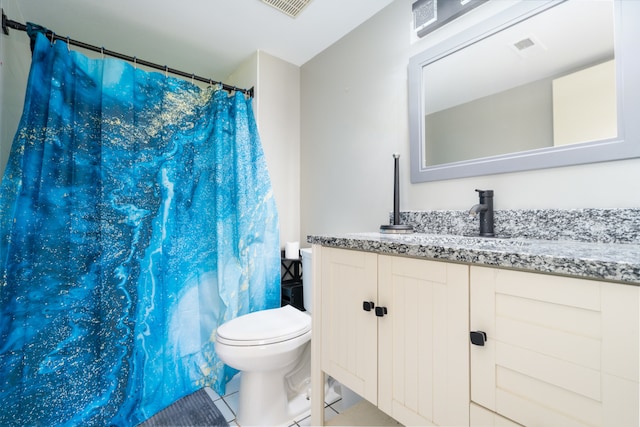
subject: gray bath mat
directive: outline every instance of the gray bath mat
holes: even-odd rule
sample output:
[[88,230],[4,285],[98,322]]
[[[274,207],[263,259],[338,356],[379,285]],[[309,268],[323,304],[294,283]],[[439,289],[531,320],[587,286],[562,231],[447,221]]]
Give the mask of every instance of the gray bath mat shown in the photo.
[[229,426],[225,418],[204,389],[201,389],[180,399],[139,425],[139,427],[208,427]]

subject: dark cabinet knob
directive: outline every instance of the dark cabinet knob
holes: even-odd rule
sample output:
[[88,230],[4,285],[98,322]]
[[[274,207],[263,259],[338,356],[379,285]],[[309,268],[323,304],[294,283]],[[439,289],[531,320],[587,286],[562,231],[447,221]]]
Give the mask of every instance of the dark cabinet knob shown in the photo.
[[385,307],[375,307],[375,312],[376,316],[381,317],[383,317],[386,313],[387,315],[387,308]]
[[364,301],[363,304],[363,310],[366,311],[371,311],[375,306],[374,302],[368,301]]
[[481,331],[471,331],[470,334],[471,343],[475,345],[482,346],[484,346],[487,339],[487,336],[485,332]]

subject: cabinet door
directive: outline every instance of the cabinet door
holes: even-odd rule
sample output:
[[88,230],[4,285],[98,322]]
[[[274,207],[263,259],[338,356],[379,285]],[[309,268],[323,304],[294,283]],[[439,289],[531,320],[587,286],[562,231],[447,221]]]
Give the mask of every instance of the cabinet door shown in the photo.
[[471,345],[471,396],[473,401],[525,426],[638,426],[639,315],[640,287],[634,286],[489,268],[471,267],[471,329],[486,331],[487,341],[483,347]]
[[378,320],[379,376],[378,407],[404,425],[469,425],[469,362],[468,333],[469,305],[468,266],[463,265],[391,256],[378,256],[379,272],[378,295],[379,304],[388,308],[387,314]]
[[363,311],[363,301],[370,301],[377,305],[377,255],[372,253],[322,247],[321,269],[322,287],[321,291],[322,305],[321,325],[322,345],[322,370],[372,403],[377,405],[377,324],[375,314],[371,311]]

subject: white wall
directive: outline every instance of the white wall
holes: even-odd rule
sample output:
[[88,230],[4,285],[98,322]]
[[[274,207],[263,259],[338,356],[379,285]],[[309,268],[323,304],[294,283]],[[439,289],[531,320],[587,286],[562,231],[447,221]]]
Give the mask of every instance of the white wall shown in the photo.
[[286,241],[298,241],[300,229],[300,68],[264,52],[258,52],[227,79],[232,84],[244,87],[255,86],[256,90],[254,108],[259,131],[267,162],[279,214],[281,247]]
[[[392,210],[393,178],[392,152],[401,153],[401,210],[418,210],[467,209],[477,202],[476,188],[495,190],[496,209],[543,208],[581,208],[640,207],[640,159],[416,184],[410,184],[407,90],[407,68],[409,58],[447,35],[453,26],[445,27],[418,41],[411,37],[411,0],[396,0],[381,12],[301,67],[301,240],[309,234],[344,232],[373,231],[388,220],[388,213]],[[456,25],[465,25],[481,17],[483,6],[464,16]],[[497,8],[509,2],[495,2]]]

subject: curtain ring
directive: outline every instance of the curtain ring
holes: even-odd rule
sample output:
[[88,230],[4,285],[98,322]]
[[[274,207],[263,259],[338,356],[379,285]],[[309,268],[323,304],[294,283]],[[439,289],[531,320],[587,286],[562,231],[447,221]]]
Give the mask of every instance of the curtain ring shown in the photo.
[[168,77],[168,67],[169,66],[165,65],[165,78]]
[[50,42],[53,46],[55,39],[55,34],[52,30],[50,33],[51,37]]
[[101,56],[104,61],[104,49],[103,45],[100,49]]
[[70,51],[70,38],[68,35],[66,38],[67,44],[67,49],[69,53]]
[[137,69],[137,58],[135,55],[133,58],[134,65],[134,69]]
[[191,78],[191,82],[192,86],[194,83],[194,79],[195,75],[193,72]]

